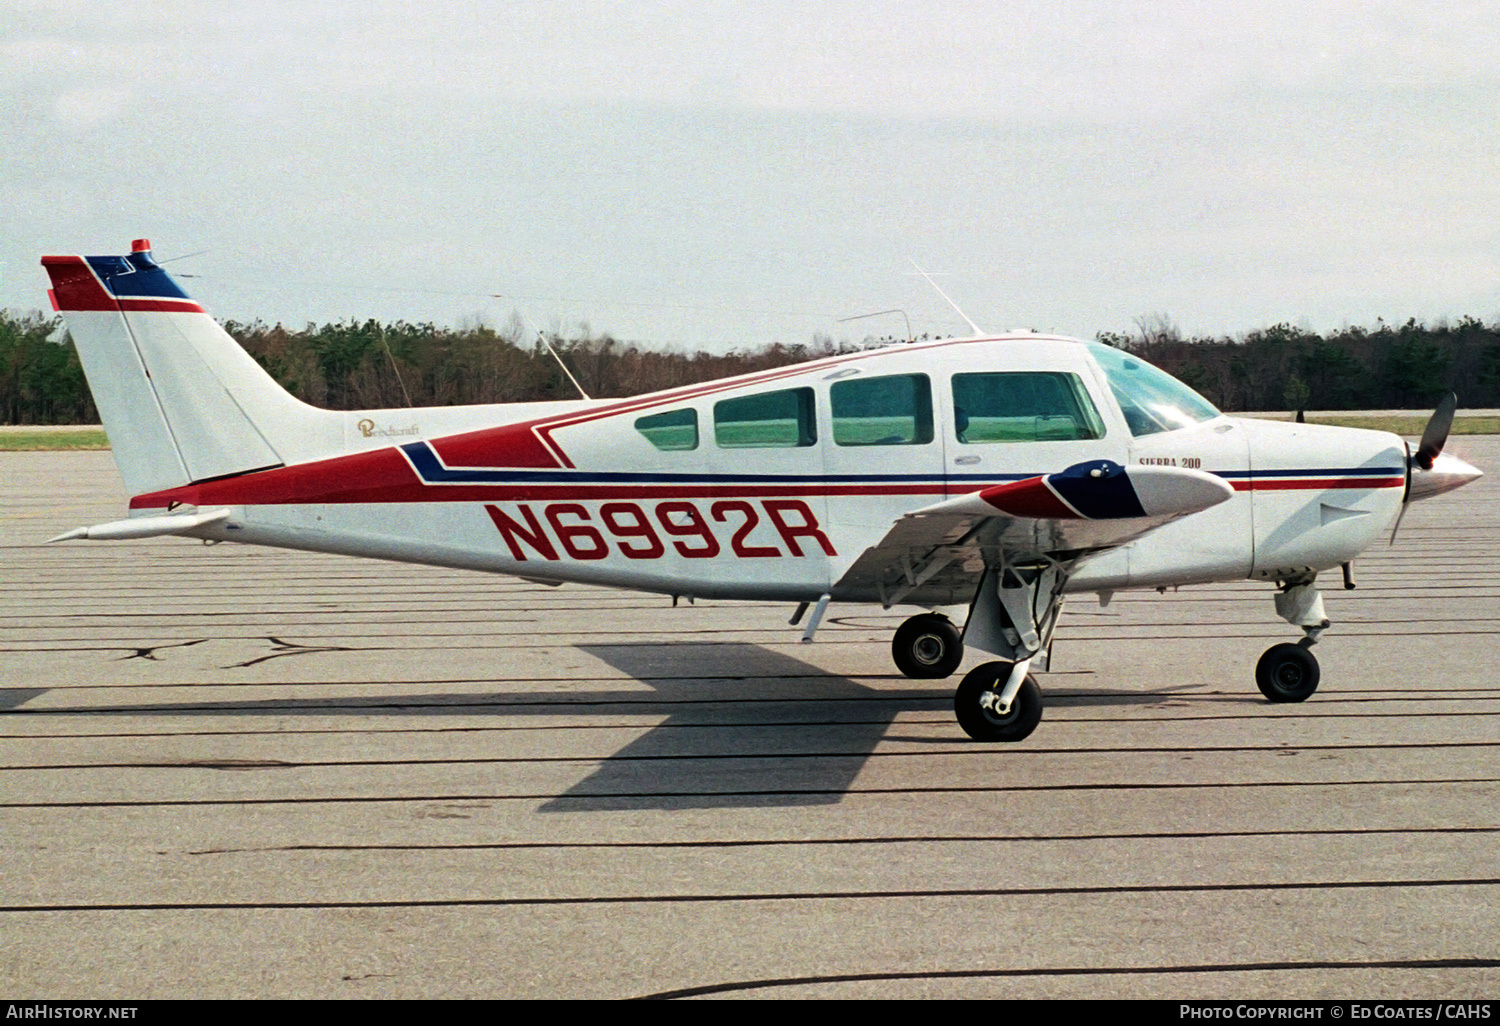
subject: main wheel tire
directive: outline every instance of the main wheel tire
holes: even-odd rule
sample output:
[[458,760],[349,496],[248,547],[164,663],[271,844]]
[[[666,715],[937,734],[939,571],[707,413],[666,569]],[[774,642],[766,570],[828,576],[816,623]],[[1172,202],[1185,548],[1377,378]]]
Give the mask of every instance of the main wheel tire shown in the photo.
[[968,672],[955,692],[954,707],[959,724],[970,737],[978,741],[997,742],[1018,742],[1029,736],[1041,720],[1043,707],[1042,692],[1034,677],[1027,674],[1008,713],[1002,717],[980,703],[981,695],[987,692],[1001,692],[1010,676],[1013,664],[1006,662],[988,662]]
[[1305,646],[1292,643],[1280,643],[1268,649],[1258,661],[1255,672],[1256,682],[1263,695],[1272,702],[1302,702],[1317,690],[1320,679],[1320,669],[1317,660]]
[[960,633],[952,622],[940,614],[928,613],[911,617],[896,630],[892,643],[892,657],[898,669],[907,677],[917,679],[936,679],[950,677],[963,660],[963,647]]

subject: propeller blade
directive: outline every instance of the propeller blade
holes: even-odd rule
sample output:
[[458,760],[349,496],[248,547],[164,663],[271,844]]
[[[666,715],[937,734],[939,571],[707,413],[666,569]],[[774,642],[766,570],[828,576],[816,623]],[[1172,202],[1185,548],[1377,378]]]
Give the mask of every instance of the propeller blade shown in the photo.
[[1442,451],[1448,437],[1456,411],[1457,400],[1454,392],[1449,392],[1441,401],[1424,429],[1417,452],[1412,458],[1416,465],[1425,470],[1431,470],[1435,459]]
[[1413,458],[1410,443],[1402,439],[1406,452],[1406,484],[1401,505],[1388,542],[1388,547],[1393,547],[1395,542],[1410,499]]
[[1395,543],[1400,526],[1405,514],[1408,504],[1403,503],[1399,511],[1388,542],[1388,547],[1393,547]]

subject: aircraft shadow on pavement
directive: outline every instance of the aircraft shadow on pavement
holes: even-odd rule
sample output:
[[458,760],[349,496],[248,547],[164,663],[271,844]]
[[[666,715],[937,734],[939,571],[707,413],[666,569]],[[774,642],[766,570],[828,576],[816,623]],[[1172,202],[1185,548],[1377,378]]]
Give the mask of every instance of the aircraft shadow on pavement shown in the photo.
[[811,805],[838,803],[901,711],[943,708],[950,700],[945,685],[935,693],[884,692],[754,644],[639,644],[577,645],[584,652],[648,686],[667,702],[668,718],[603,761],[597,770],[541,809],[545,811],[639,808],[716,808]]
[[33,698],[45,693],[49,689],[25,688],[12,688],[8,689],[0,689],[0,711],[17,708]]
[[[876,689],[758,645],[738,643],[690,644],[634,643],[575,647],[648,686],[664,700],[668,718],[603,761],[595,772],[540,808],[544,811],[766,807],[839,803],[877,746],[893,739],[889,729],[902,712],[937,712],[945,718],[936,738],[928,726],[901,740],[917,743],[970,743],[950,717],[955,680],[911,681],[901,690]],[[1185,688],[1165,687],[1154,693],[1062,689],[1055,697],[1059,707],[1160,705]]]

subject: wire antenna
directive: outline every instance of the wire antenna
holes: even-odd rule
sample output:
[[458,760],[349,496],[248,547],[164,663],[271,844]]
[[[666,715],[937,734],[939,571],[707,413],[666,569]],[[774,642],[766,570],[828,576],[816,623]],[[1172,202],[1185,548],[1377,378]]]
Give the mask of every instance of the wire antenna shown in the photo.
[[546,348],[583,399],[588,400],[593,399],[583,388],[551,343],[547,335],[543,332],[529,319],[522,316],[535,332],[538,338]]
[[414,404],[406,387],[400,371],[386,336],[385,327],[382,322],[379,329],[379,335],[381,343],[387,354],[389,362],[404,396],[408,408],[413,408]]
[[[213,249],[205,249],[164,259],[157,260],[157,264],[162,264],[189,259],[201,255],[213,252]],[[192,276],[190,275],[180,275],[183,276]]]
[[959,315],[971,328],[977,336],[985,333],[981,330],[936,283],[931,276],[912,259],[908,258],[912,265],[917,271],[928,283]]
[[909,318],[903,309],[891,309],[860,315],[838,318],[835,323],[843,323],[856,320],[898,313],[902,315],[907,327],[906,339],[908,342],[914,339],[911,328]]

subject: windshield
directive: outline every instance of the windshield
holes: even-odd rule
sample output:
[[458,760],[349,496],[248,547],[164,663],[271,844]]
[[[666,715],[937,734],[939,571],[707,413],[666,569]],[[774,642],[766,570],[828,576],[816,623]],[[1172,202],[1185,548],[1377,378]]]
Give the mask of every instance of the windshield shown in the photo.
[[1090,343],[1089,349],[1104,373],[1132,434],[1136,437],[1179,429],[1216,418],[1221,414],[1206,400],[1181,382],[1150,364],[1126,352],[1098,343]]

